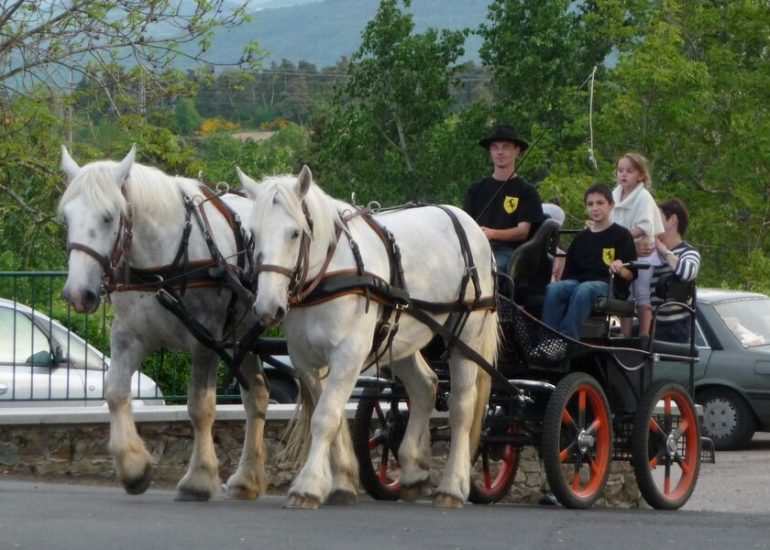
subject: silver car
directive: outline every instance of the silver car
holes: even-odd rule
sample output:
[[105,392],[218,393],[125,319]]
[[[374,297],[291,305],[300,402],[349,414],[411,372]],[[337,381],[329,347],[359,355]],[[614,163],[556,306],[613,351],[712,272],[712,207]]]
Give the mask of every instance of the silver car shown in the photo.
[[[104,380],[110,359],[73,332],[41,312],[14,301],[0,298],[0,406],[51,406],[74,405],[104,406]],[[132,390],[135,405],[164,405],[163,395],[153,380],[142,373],[135,373],[132,378]]]

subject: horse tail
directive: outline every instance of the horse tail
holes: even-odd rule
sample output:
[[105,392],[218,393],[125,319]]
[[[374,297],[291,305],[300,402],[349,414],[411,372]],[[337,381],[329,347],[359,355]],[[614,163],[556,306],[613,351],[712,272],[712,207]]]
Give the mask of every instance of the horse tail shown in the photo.
[[[477,449],[491,389],[491,376],[482,368],[478,366],[476,380],[476,400],[473,421],[470,432],[470,451],[472,457]],[[484,321],[479,350],[480,355],[486,359],[489,364],[495,365],[498,351],[498,345],[501,332],[498,313],[494,311],[489,313]]]
[[308,455],[310,446],[310,422],[315,406],[314,401],[310,392],[305,384],[299,383],[299,399],[294,417],[289,423],[280,438],[286,442],[285,448],[279,454],[278,461],[288,465],[297,470],[305,461]]

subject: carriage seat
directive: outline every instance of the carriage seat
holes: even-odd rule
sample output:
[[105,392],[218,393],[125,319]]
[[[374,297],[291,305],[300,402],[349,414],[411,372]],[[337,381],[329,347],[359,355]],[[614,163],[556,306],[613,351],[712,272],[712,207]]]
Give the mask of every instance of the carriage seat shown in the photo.
[[[660,277],[655,286],[655,295],[664,301],[656,309],[676,308],[678,304],[689,304],[694,310],[696,302],[696,286],[695,281],[683,281],[671,272]],[[677,355],[687,357],[691,355],[691,347],[690,342],[672,342],[655,338],[657,319],[657,310],[653,318],[652,332],[653,336],[652,347],[653,352],[670,355]],[[698,357],[698,348],[693,346],[692,352],[694,357]],[[693,312],[688,312],[693,323],[695,316]]]
[[513,301],[530,311],[541,311],[546,287],[551,282],[551,277],[553,257],[558,243],[560,225],[555,219],[547,218],[538,227],[531,238],[519,246],[514,253],[510,263],[509,274],[514,283]]

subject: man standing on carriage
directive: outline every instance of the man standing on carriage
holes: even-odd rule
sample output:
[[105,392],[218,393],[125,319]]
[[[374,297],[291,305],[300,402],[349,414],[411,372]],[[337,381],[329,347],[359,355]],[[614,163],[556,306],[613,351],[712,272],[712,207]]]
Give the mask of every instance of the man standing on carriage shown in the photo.
[[512,126],[505,124],[497,124],[491,130],[488,136],[479,141],[480,145],[488,150],[494,167],[493,173],[470,186],[464,201],[463,209],[475,219],[491,244],[499,272],[508,272],[510,261],[516,248],[530,238],[535,229],[544,219],[540,196],[537,190],[516,173],[515,164],[517,156],[528,148],[528,143],[520,138]]

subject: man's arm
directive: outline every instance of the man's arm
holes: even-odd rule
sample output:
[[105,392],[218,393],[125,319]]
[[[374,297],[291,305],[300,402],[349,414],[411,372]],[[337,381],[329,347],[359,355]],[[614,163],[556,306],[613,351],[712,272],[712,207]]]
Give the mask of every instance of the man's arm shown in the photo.
[[504,229],[494,229],[482,226],[483,231],[488,240],[512,242],[517,242],[526,240],[530,232],[531,224],[530,222],[519,222],[515,227]]

